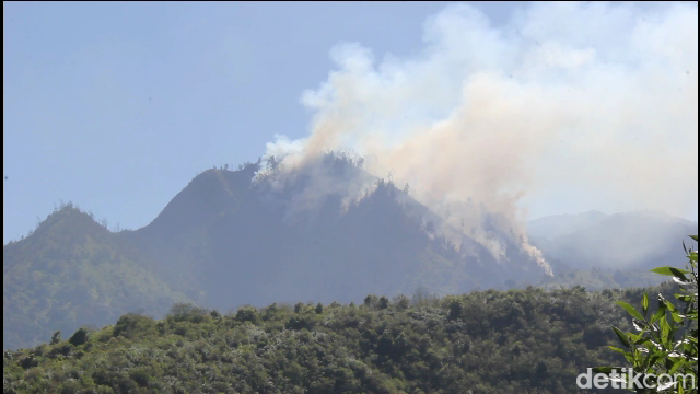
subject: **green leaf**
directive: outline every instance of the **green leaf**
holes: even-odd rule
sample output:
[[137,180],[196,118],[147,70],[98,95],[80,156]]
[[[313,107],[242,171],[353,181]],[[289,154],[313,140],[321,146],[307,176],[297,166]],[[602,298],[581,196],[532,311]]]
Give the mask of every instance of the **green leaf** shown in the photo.
[[642,344],[647,341],[649,339],[641,335],[637,335],[639,336],[635,336],[635,341],[634,339],[633,345],[638,345]]
[[647,314],[649,307],[649,298],[647,293],[645,292],[643,293],[642,304],[642,308],[645,315]]
[[662,344],[660,345],[665,345],[668,341],[670,329],[670,327],[667,322],[665,316],[660,319],[661,334]]
[[669,276],[677,276],[676,273],[683,274],[687,274],[690,272],[688,271],[683,269],[679,269],[674,267],[670,267],[666,266],[667,267],[658,267],[650,270],[653,272],[660,275]]
[[596,367],[591,370],[596,373],[600,373],[609,374],[614,369],[620,370],[622,368],[620,367]]
[[653,367],[657,361],[661,360],[663,359],[662,354],[662,352],[658,351],[658,350],[656,351],[650,355],[649,363],[648,365],[649,367]]
[[623,333],[617,327],[613,326],[613,329],[622,343],[624,345],[628,348],[631,348],[629,338]]
[[673,312],[677,311],[677,310],[674,304],[669,301],[665,300],[666,307],[669,311]]
[[684,275],[689,273],[691,273],[690,272],[686,270],[682,270],[674,267],[669,267],[669,268],[674,275],[673,276],[685,282],[689,281],[689,279]]
[[641,365],[642,369],[646,370],[653,367],[656,361],[660,359],[661,358],[659,354],[653,351],[650,351],[646,358],[643,360]]
[[624,308],[630,315],[639,320],[644,320],[643,316],[631,305],[627,303],[622,301],[618,301],[617,304]]
[[679,357],[675,359],[673,367],[672,367],[668,373],[669,375],[673,375],[680,367],[684,365],[686,361],[684,358],[680,357]]
[[665,316],[666,310],[666,306],[665,302],[659,302],[658,305],[658,310],[653,314],[651,319],[651,323],[655,323],[657,321],[662,317]]
[[608,348],[612,350],[622,354],[623,355],[625,355],[629,353],[620,348],[613,346],[608,346]]
[[680,316],[678,312],[673,312],[672,315],[672,317],[675,322],[680,324],[683,320],[681,316]]
[[674,294],[675,298],[676,298],[681,301],[690,302],[691,300],[691,296],[688,294],[676,293]]
[[698,235],[689,235],[690,238],[696,241],[698,241]]

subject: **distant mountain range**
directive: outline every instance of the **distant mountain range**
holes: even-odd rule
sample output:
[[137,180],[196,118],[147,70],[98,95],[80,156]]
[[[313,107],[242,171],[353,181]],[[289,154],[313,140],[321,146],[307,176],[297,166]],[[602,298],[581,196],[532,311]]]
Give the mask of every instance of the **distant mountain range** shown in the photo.
[[[308,198],[321,180],[369,179],[369,175],[348,159],[330,154],[312,172],[301,169],[285,183],[253,180],[261,165],[249,162],[235,171],[213,169],[196,176],[148,226],[134,231],[110,232],[78,208],[67,204],[50,215],[29,237],[3,246],[3,349],[32,346],[47,341],[57,329],[69,336],[82,325],[105,325],[126,312],[140,311],[159,317],[175,302],[192,302],[225,312],[244,304],[262,306],[275,302],[322,301],[358,302],[371,293],[390,296],[413,293],[419,287],[438,293],[463,293],[471,290],[554,283],[562,276],[546,279],[542,269],[503,234],[508,261],[498,263],[485,247],[465,236],[458,250],[439,233],[439,218],[389,181],[380,180],[356,202],[348,204],[347,191],[339,189]],[[697,233],[697,223],[643,213],[609,215],[594,212],[580,215],[543,218],[529,223],[532,238],[560,272],[569,274],[573,267],[614,266],[620,257],[621,267],[648,267],[652,260],[682,262],[682,251],[677,244],[689,233]],[[636,263],[622,251],[643,239],[645,258]],[[299,204],[302,195],[307,205]]]
[[575,215],[562,215],[546,217],[528,222],[528,232],[531,242],[540,248],[549,259],[566,263],[570,267],[587,269],[593,267],[619,269],[644,269],[656,267],[660,265],[677,265],[679,261],[684,261],[683,241],[689,242],[687,235],[698,233],[698,222],[674,217],[656,211],[636,211],[607,215],[598,211],[590,211]]

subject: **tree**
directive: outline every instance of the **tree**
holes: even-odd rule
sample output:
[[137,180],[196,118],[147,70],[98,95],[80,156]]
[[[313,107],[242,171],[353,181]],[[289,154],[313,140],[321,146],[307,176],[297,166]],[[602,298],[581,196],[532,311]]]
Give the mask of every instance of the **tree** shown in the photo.
[[55,345],[61,342],[61,333],[60,331],[56,331],[50,340],[49,344],[51,345]]
[[462,314],[464,308],[463,304],[460,300],[454,299],[449,304],[449,310],[448,319],[451,320],[455,320],[459,318]]
[[425,302],[429,302],[436,299],[437,297],[429,291],[429,289],[423,286],[418,286],[415,292],[412,296],[411,301],[414,304],[421,304]]
[[378,304],[378,309],[382,310],[387,309],[388,309],[389,305],[389,300],[385,297],[387,296],[383,296],[379,299]]
[[235,320],[241,322],[251,322],[255,323],[257,319],[257,314],[255,310],[251,308],[244,308],[238,310],[235,316]]
[[410,301],[408,297],[403,294],[401,294],[395,298],[394,302],[399,310],[404,310],[408,309],[410,305]]
[[[659,267],[651,270],[658,274],[672,277],[682,291],[673,295],[685,305],[683,313],[660,293],[657,294],[657,311],[650,316],[650,301],[647,293],[643,294],[641,302],[641,313],[628,303],[619,300],[618,304],[632,316],[633,325],[639,333],[623,333],[618,327],[612,327],[624,348],[609,347],[622,354],[632,365],[633,377],[640,377],[628,382],[629,374],[618,375],[618,378],[624,386],[639,393],[654,392],[682,393],[691,392],[697,393],[697,386],[690,388],[691,383],[697,385],[698,375],[698,252],[687,249],[684,241],[683,245],[689,261],[685,270],[672,267]],[[653,374],[658,377],[664,374],[676,377],[675,381],[664,381],[656,388],[641,385],[646,377]],[[598,367],[594,371],[613,375],[622,368],[607,367]],[[689,235],[693,240],[698,241],[698,235]],[[658,381],[652,378],[654,384]],[[686,331],[680,336],[682,330]],[[680,338],[676,340],[677,333]]]
[[81,345],[85,343],[87,339],[88,335],[88,330],[82,327],[77,331],[70,337],[69,342],[72,345],[76,347]]
[[377,296],[373,294],[369,294],[364,300],[363,302],[365,306],[372,308],[373,307],[377,304],[378,300]]

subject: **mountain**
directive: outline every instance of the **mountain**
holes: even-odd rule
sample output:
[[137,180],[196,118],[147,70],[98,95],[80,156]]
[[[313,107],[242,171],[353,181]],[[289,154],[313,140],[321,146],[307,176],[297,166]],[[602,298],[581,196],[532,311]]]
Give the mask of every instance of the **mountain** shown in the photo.
[[[242,304],[262,306],[275,302],[320,301],[358,302],[371,293],[393,297],[423,287],[440,294],[468,292],[473,289],[502,288],[507,280],[536,283],[545,273],[505,235],[492,230],[505,244],[508,260],[498,263],[485,247],[464,235],[457,250],[439,230],[447,228],[440,218],[390,181],[373,178],[348,158],[330,153],[313,165],[297,169],[285,178],[272,171],[265,179],[254,178],[261,168],[260,163],[248,163],[235,171],[210,169],[194,178],[149,225],[134,231],[109,232],[76,207],[67,206],[53,213],[27,238],[3,246],[3,348],[29,347],[48,340],[56,329],[70,334],[83,324],[104,325],[120,314],[141,310],[160,316],[173,302],[188,301],[223,311]],[[346,199],[352,190],[361,192],[353,201]],[[273,157],[267,168],[277,168]]]
[[531,242],[541,250],[555,272],[555,277],[545,279],[542,284],[545,288],[568,287],[578,285],[593,290],[659,285],[661,279],[648,270],[661,266],[675,266],[682,267],[686,259],[682,244],[684,240],[689,247],[688,234],[698,234],[698,221],[694,222],[653,211],[634,211],[609,215],[596,211],[590,211],[577,215],[562,215],[546,217],[528,222],[528,232]]
[[539,284],[548,287],[583,285],[590,289],[655,285],[659,279],[647,274],[650,266],[679,265],[685,258],[678,242],[688,234],[697,233],[697,224],[648,211],[609,215],[593,211],[578,215],[545,218],[531,222],[532,242],[540,248],[554,269],[555,278],[547,277],[541,267],[493,223],[503,222],[497,214],[489,214],[483,226],[504,246],[507,259],[497,261],[486,247],[459,231],[455,231],[438,216],[391,182],[368,175],[359,163],[331,152],[312,163],[283,173],[280,164],[271,157],[264,169],[260,163],[247,163],[234,171],[215,169],[202,172],[177,194],[151,223],[141,229],[110,232],[71,203],[52,213],[26,238],[3,246],[3,349],[25,347],[47,341],[57,329],[69,335],[83,325],[105,325],[121,314],[138,311],[159,317],[175,302],[194,302],[204,307],[225,311],[247,304],[261,307],[274,302],[359,302],[369,294],[396,296],[422,288],[438,294],[456,294],[481,289],[501,289]]
[[568,215],[568,214],[543,217],[533,220],[527,222],[527,231],[530,238],[535,239],[546,239],[551,241],[560,236],[572,233],[578,230],[590,227],[607,218],[606,214],[602,212],[593,210],[574,215]]
[[664,265],[676,265],[686,257],[681,242],[690,234],[698,234],[698,222],[674,217],[656,211],[635,211],[607,215],[594,211],[579,215],[565,215],[542,218],[528,223],[528,232],[531,236],[531,241],[542,250],[546,258],[552,260],[565,261],[568,266],[580,269],[594,267],[620,269],[646,269]]
[[157,263],[156,270],[168,269],[181,277],[168,278],[180,287],[189,289],[192,297],[213,308],[230,308],[232,303],[264,305],[277,301],[357,301],[370,293],[393,295],[412,292],[420,285],[441,293],[460,292],[481,286],[501,287],[507,277],[538,278],[543,274],[526,257],[513,252],[510,276],[494,279],[501,266],[497,265],[486,249],[473,241],[465,240],[473,254],[468,255],[457,253],[440,234],[429,234],[424,223],[440,219],[390,182],[379,181],[355,204],[344,203],[348,190],[333,190],[334,186],[375,179],[347,160],[331,155],[324,157],[321,165],[299,170],[285,182],[250,182],[260,165],[250,164],[237,171],[210,170],[200,175],[178,195],[149,226],[128,235]]
[[184,293],[174,290],[156,275],[144,267],[128,253],[128,247],[120,243],[118,238],[96,222],[87,214],[69,204],[51,215],[29,236],[20,241],[3,246],[3,349],[24,346],[44,342],[57,330],[71,333],[83,324],[101,325],[127,311],[143,311],[147,313],[160,314],[174,302],[188,300]]

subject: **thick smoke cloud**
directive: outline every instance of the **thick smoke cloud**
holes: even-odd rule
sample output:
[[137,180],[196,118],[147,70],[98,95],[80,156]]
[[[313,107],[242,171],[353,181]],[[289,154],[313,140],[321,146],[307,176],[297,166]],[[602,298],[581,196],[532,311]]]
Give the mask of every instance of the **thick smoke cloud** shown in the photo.
[[342,44],[330,50],[337,67],[317,89],[304,92],[300,101],[314,112],[310,136],[293,142],[283,137],[268,145],[268,155],[283,157],[286,170],[309,162],[327,150],[351,149],[366,158],[364,169],[380,177],[392,173],[396,184],[410,183],[412,195],[456,227],[488,246],[494,255],[503,256],[503,250],[483,226],[484,212],[499,212],[501,220],[492,224],[521,241],[524,250],[545,264],[535,247],[529,246],[522,223],[526,213],[523,198],[546,187],[589,191],[617,200],[624,199],[629,209],[656,209],[684,217],[698,208],[698,3],[658,4],[643,10],[631,3],[535,3],[516,15],[505,25],[495,27],[483,13],[468,5],[452,5],[424,22],[422,54],[413,58],[398,58],[387,54],[380,62],[370,50],[359,44]]

